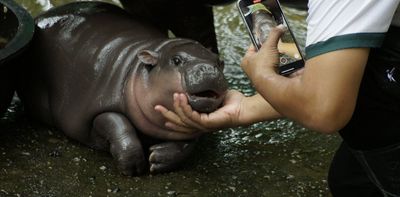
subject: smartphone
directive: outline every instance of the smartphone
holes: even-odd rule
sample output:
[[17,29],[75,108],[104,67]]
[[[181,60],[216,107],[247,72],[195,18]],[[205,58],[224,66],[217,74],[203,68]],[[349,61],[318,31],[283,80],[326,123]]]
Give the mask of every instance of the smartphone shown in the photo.
[[261,48],[262,43],[266,41],[270,31],[270,29],[278,25],[283,24],[287,30],[281,38],[278,45],[280,65],[278,66],[279,74],[286,76],[303,67],[304,67],[304,59],[300,51],[297,43],[291,31],[278,0],[237,0],[237,7],[248,31],[253,44],[257,50]]

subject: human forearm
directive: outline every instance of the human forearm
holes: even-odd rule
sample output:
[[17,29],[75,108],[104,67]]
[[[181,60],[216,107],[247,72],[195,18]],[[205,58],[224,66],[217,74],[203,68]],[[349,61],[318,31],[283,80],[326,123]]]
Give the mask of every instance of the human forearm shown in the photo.
[[301,76],[294,78],[287,78],[274,73],[260,73],[255,76],[249,76],[255,88],[265,100],[269,101],[274,108],[282,114],[282,116],[289,118],[311,129],[321,130],[317,124],[318,123],[323,123],[315,118],[321,117],[323,119],[327,119],[322,117],[322,113],[317,111],[325,108],[318,102],[321,102],[314,92],[307,93],[307,90],[312,88],[306,88]]
[[249,77],[257,90],[276,110],[284,116],[290,118],[311,129],[326,133],[331,133],[336,131],[343,127],[351,117],[356,101],[358,89],[362,76],[363,70],[368,53],[368,49],[349,49],[347,50],[338,51],[308,61],[304,70],[303,74],[294,78],[287,78],[279,75],[271,69],[265,68],[256,72],[249,72]]
[[239,125],[249,125],[257,122],[273,120],[274,119],[280,118],[283,116],[275,110],[260,94],[256,94],[256,95],[249,97],[244,98],[241,105],[241,109],[239,114],[238,121]]

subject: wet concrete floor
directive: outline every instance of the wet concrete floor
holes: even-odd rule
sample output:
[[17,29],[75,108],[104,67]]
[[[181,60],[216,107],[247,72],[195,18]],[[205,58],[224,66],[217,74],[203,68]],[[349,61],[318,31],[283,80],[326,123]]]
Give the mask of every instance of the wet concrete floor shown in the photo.
[[[12,112],[7,115],[13,117],[1,120],[0,125],[0,196],[329,196],[325,176],[332,153],[332,148],[338,144],[338,137],[315,134],[287,121],[277,121],[275,126],[266,124],[254,125],[248,128],[230,129],[202,137],[194,153],[180,169],[174,172],[156,175],[145,175],[137,177],[129,177],[119,174],[112,160],[111,156],[107,153],[90,149],[68,138],[58,130],[27,120],[22,112]],[[296,135],[292,136],[289,130],[295,130]]]

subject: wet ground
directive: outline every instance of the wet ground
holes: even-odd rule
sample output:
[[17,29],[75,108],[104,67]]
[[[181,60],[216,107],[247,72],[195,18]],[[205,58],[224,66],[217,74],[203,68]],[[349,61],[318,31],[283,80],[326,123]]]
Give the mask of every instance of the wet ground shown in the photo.
[[110,155],[106,153],[89,149],[68,138],[59,131],[26,120],[23,114],[11,113],[13,120],[2,120],[0,124],[2,129],[0,136],[1,141],[0,150],[1,157],[0,164],[0,196],[8,195],[13,196],[328,196],[325,175],[332,152],[331,147],[337,143],[336,138],[313,134],[287,121],[278,121],[275,126],[261,125],[256,125],[238,130],[226,130],[202,138],[194,154],[183,164],[182,168],[175,172],[157,175],[145,175],[138,177],[128,177],[120,175],[115,167]]
[[[308,130],[290,121],[284,119],[270,122],[256,124],[249,127],[224,130],[202,137],[193,155],[175,172],[157,175],[145,175],[138,177],[127,177],[119,174],[109,154],[90,149],[70,139],[57,129],[47,127],[31,121],[25,117],[21,106],[17,100],[0,121],[0,196],[266,196],[270,197],[291,196],[330,196],[327,186],[326,175],[333,152],[340,140],[337,136],[326,136]],[[233,6],[215,7],[216,25],[220,50],[226,65],[225,72],[231,87],[239,89],[248,94],[255,93],[239,66],[240,59],[249,43],[247,35],[236,11]],[[26,0],[17,0],[34,15],[52,6],[56,6],[70,1]],[[300,42],[304,43],[304,13],[294,10],[286,9],[295,25],[293,25]]]

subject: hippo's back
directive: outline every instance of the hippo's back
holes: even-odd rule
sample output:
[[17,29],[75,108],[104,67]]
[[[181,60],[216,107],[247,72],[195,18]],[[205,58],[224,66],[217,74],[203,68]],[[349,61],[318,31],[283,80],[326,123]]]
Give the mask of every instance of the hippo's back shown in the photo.
[[[108,40],[112,40],[117,38],[122,39],[128,39],[132,42],[150,40],[166,37],[158,29],[146,22],[129,14],[121,8],[111,4],[99,2],[75,2],[51,9],[35,19],[37,36],[40,40],[53,42],[47,44],[62,44],[64,49],[66,49],[68,53],[75,54],[77,49],[82,49],[99,46]],[[91,44],[89,47],[85,43]]]
[[94,116],[105,111],[111,111],[118,112],[122,110],[123,100],[123,89],[127,75],[134,69],[136,52],[141,49],[148,46],[157,39],[163,39],[167,36],[150,25],[131,16],[119,7],[110,4],[97,2],[76,2],[52,9],[36,18],[36,33],[30,50],[31,56],[25,84],[23,88],[23,98],[28,110],[41,120],[60,128],[69,135],[78,139],[86,139]]

